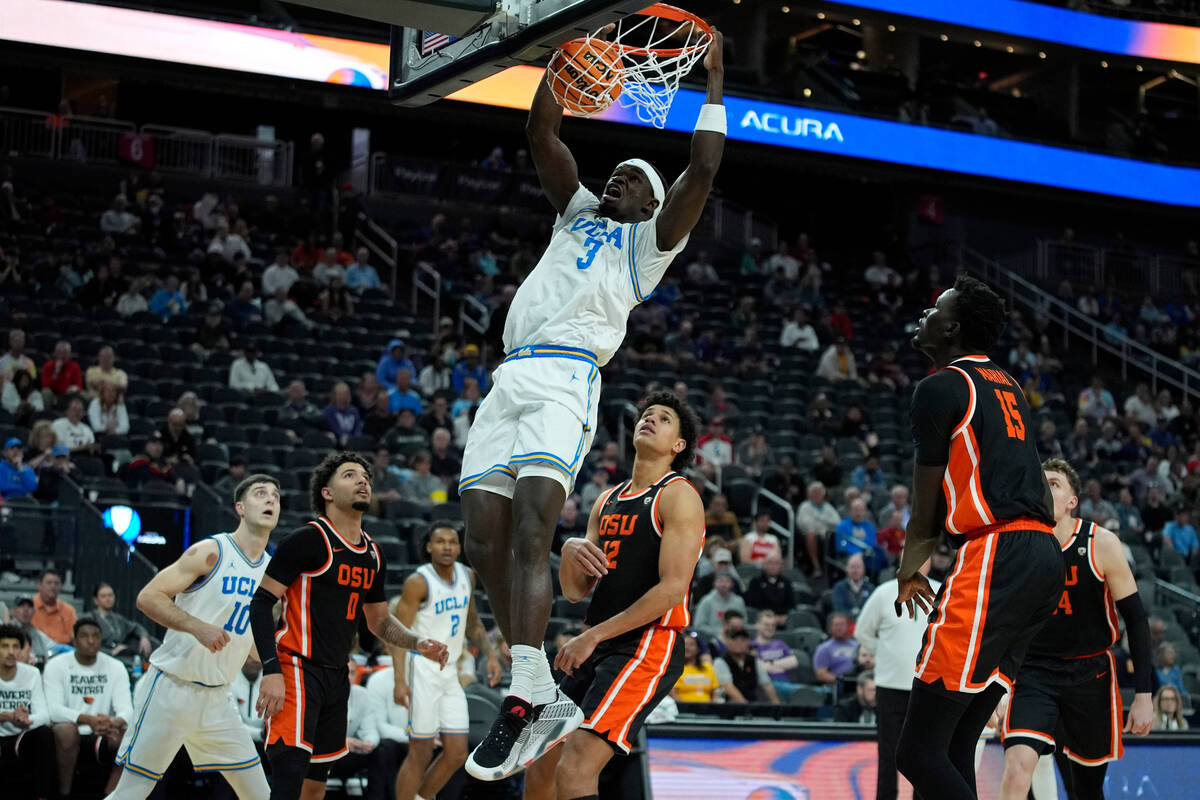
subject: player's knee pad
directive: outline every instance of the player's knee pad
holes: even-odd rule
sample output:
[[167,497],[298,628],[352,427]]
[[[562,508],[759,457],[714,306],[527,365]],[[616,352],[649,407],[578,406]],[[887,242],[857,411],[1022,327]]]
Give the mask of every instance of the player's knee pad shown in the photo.
[[305,776],[307,780],[312,780],[324,783],[326,782],[330,771],[331,763],[314,763],[310,762],[307,769]]

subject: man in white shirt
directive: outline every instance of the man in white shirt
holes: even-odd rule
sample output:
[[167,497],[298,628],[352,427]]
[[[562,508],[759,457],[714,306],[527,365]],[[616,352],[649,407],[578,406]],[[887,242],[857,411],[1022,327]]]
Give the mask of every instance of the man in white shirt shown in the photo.
[[275,376],[268,365],[257,358],[257,347],[252,343],[247,343],[243,349],[243,356],[235,360],[231,365],[229,375],[229,387],[245,391],[264,391],[278,392],[279,388]]
[[127,211],[127,198],[119,193],[113,200],[109,209],[102,213],[99,222],[99,227],[105,234],[123,235],[135,233],[140,223],[135,215]]
[[103,784],[105,793],[111,793],[115,788],[122,769],[113,763],[122,738],[133,716],[132,702],[128,674],[120,661],[100,651],[102,631],[92,618],[84,617],[76,621],[73,630],[75,651],[52,658],[46,665],[43,680],[57,754],[59,791],[64,797],[71,793],[77,762],[80,768],[80,782],[87,786],[82,790],[94,792]]
[[[867,600],[858,618],[854,634],[860,645],[875,654],[876,708],[876,721],[878,732],[878,760],[876,800],[895,800],[898,791],[895,750],[907,711],[909,695],[915,674],[916,659],[928,621],[927,615],[919,614],[913,620],[906,614],[897,615],[894,606],[898,593],[897,581],[893,579],[880,585]],[[930,564],[927,560],[919,571],[928,576]],[[931,580],[931,587],[936,593],[941,584]]]
[[820,549],[823,541],[830,531],[834,530],[841,521],[841,517],[835,506],[827,501],[826,485],[819,481],[814,481],[807,487],[807,498],[799,507],[796,520],[796,529],[804,538],[806,550],[815,577],[823,574]]
[[262,293],[264,297],[273,297],[278,289],[283,289],[285,294],[289,292],[293,284],[299,280],[299,273],[290,265],[288,252],[281,250],[276,253],[275,262],[264,270],[261,280]]
[[67,445],[72,454],[93,451],[95,444],[95,436],[90,426],[84,421],[85,411],[83,401],[78,397],[73,397],[68,403],[65,416],[57,419],[52,423],[52,427],[57,437],[59,443]]
[[346,744],[350,752],[332,764],[330,771],[331,777],[347,778],[365,770],[367,774],[367,783],[363,796],[367,800],[383,800],[392,796],[391,791],[399,763],[396,758],[398,751],[394,746],[381,747],[380,720],[384,712],[384,706],[364,686],[356,683],[358,671],[357,665],[352,659],[347,665],[350,675],[350,687]]
[[379,747],[389,746],[389,742],[396,744],[398,753],[407,752],[409,713],[407,706],[394,702],[394,667],[387,667],[376,671],[367,679],[365,687],[373,702],[383,712],[377,723],[381,739]]
[[346,277],[346,271],[338,261],[338,254],[336,249],[331,247],[326,249],[318,260],[313,270],[313,278],[318,285],[322,287],[329,286],[334,277],[340,277],[344,284]]
[[796,308],[793,313],[792,319],[786,323],[780,334],[780,343],[784,348],[793,347],[808,353],[815,353],[819,347],[819,340],[815,331],[807,319],[807,314],[803,308]]
[[54,741],[49,724],[50,718],[40,672],[34,667],[20,661],[20,655],[29,642],[23,631],[15,625],[0,625],[0,774],[5,776],[6,796],[19,800],[51,797],[54,791]]

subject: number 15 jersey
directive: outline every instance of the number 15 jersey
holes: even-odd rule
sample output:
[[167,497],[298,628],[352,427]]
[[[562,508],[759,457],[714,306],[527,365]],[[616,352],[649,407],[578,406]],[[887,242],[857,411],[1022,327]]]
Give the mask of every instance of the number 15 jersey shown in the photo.
[[581,184],[556,221],[550,241],[542,257],[516,293],[506,321],[503,337],[504,350],[511,354],[526,346],[553,345],[578,348],[594,353],[601,368],[611,359],[625,338],[629,311],[649,297],[675,256],[683,249],[689,237],[685,235],[670,251],[660,251],[657,244],[657,217],[638,223],[620,223],[598,214],[599,199]]
[[1028,404],[1017,381],[983,354],[961,357],[919,383],[912,399],[911,418],[915,447],[915,461],[924,466],[945,466],[938,515],[944,515],[944,528],[951,534],[965,534],[977,529],[1022,518],[1054,526],[1052,498],[1036,447],[1036,430]]
[[298,656],[316,665],[344,669],[358,630],[359,610],[364,603],[385,602],[386,565],[377,546],[364,531],[359,545],[353,545],[323,516],[292,532],[280,543],[265,574],[284,584],[283,607],[276,634],[276,645],[282,653]]
[[230,635],[230,642],[217,653],[210,652],[191,634],[175,630],[168,630],[160,647],[151,654],[150,663],[162,671],[181,680],[212,686],[229,685],[239,673],[254,641],[249,628],[249,606],[270,558],[264,553],[255,561],[250,561],[229,533],[221,533],[210,538],[218,547],[218,559],[209,574],[174,598],[176,606],[197,619],[223,629]]

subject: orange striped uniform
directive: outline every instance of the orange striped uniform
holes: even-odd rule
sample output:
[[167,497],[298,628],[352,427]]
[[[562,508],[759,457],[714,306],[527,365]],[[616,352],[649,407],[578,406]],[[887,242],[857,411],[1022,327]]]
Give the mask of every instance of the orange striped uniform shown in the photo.
[[1053,610],[1062,581],[1062,566],[1053,532],[1052,498],[1038,456],[1029,407],[1016,380],[985,356],[969,354],[918,383],[912,402],[912,425],[918,465],[943,469],[937,512],[959,553],[955,566],[939,593],[917,662],[916,678],[949,691],[975,693],[996,681],[1010,686],[1033,633]]
[[[683,669],[683,630],[689,623],[689,598],[685,598],[656,621],[600,643],[588,661],[563,681],[562,688],[585,711],[583,726],[608,740],[613,747],[627,753],[642,723],[674,685]],[[659,552],[664,523],[659,504],[665,488],[679,481],[691,488],[685,477],[669,471],[647,489],[634,493],[628,492],[629,481],[621,484],[599,497],[599,542],[607,557],[607,574],[598,582],[585,619],[592,627],[627,609],[659,583]],[[697,562],[703,549],[704,531],[697,531]]]

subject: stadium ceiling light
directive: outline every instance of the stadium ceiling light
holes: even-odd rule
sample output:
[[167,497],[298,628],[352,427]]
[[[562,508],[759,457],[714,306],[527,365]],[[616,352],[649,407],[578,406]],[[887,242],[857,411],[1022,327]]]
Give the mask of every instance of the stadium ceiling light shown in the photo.
[[894,32],[897,30],[896,29],[895,25],[888,24],[887,29],[890,32]]
[[944,34],[940,34],[939,39],[943,42],[947,42],[949,39],[948,35]]
[[807,87],[803,89],[803,96],[807,98],[811,97],[812,95],[812,89]]
[[1011,54],[1015,52],[1015,48],[1011,45],[1010,45],[1006,47],[1006,52]]
[[1140,63],[1135,66],[1136,71],[1141,72],[1145,69],[1143,67]]
[[816,16],[818,20],[823,20],[826,18],[826,14],[823,12],[818,12]]
[[858,50],[855,55],[857,59],[861,60],[865,59],[867,55],[865,50]]
[[973,45],[976,47],[981,47],[983,43],[979,40],[974,40]]
[[785,5],[781,7],[781,11],[785,14],[790,13],[790,7],[786,5]]
[[1038,54],[1039,59],[1044,59],[1048,56],[1047,55],[1044,51],[1039,51]]
[[861,20],[856,18],[852,20],[852,24],[855,26],[860,26],[861,24]]
[[1100,65],[1103,68],[1107,68],[1109,65],[1107,61],[1105,60],[1101,60]]

